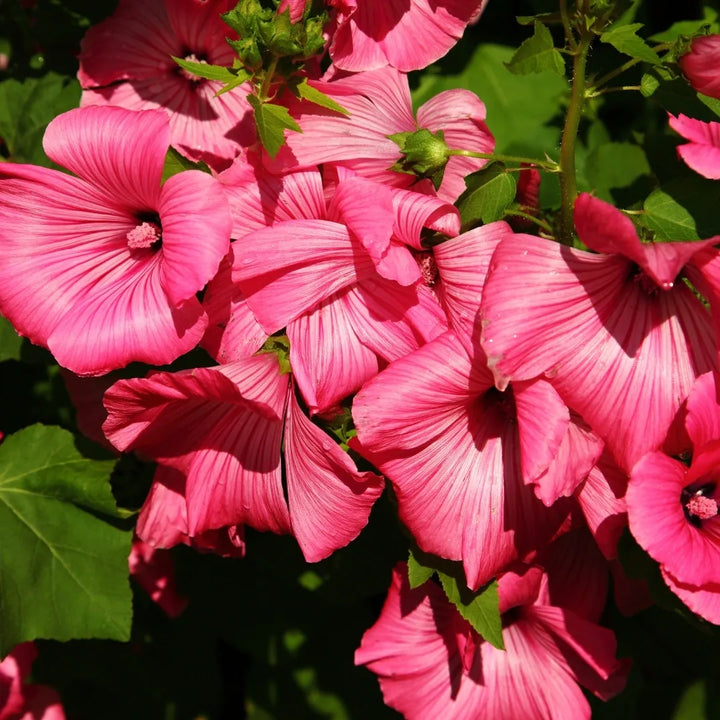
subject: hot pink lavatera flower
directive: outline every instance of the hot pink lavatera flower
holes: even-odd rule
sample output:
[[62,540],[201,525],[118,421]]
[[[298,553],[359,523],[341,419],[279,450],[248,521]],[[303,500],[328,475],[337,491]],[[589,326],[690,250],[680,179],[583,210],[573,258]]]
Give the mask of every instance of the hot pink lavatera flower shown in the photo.
[[591,709],[579,685],[605,700],[617,694],[624,686],[627,664],[615,658],[616,641],[612,632],[568,608],[553,602],[547,590],[547,577],[538,567],[520,568],[499,578],[500,609],[503,614],[503,639],[506,650],[499,650],[480,638],[432,580],[414,590],[409,587],[406,565],[399,565],[393,572],[392,584],[379,620],[366,632],[355,656],[355,664],[364,664],[378,676],[385,703],[401,712],[407,720],[475,720],[482,717],[497,720],[589,720]]
[[77,177],[47,168],[5,163],[0,169],[0,311],[32,342],[48,347],[61,365],[80,375],[99,375],[134,361],[156,364],[168,363],[197,345],[208,322],[197,295],[216,272],[229,246],[230,224],[227,203],[213,177],[198,171],[181,172],[160,183],[169,139],[168,120],[161,111],[134,112],[120,108],[94,107],[69,111],[49,123],[43,146],[51,159],[75,173]]
[[[295,379],[312,413],[330,411],[345,397],[355,391],[385,363],[410,352],[445,329],[445,315],[430,290],[421,283],[421,273],[412,250],[420,247],[421,231],[425,225],[452,234],[460,228],[457,210],[435,197],[379,185],[343,169],[324,187],[318,171],[304,171],[261,183],[228,186],[237,234],[247,233],[233,244],[233,279],[259,323],[269,335],[285,327],[290,343],[290,359]],[[262,222],[269,226],[256,229]]]
[[[135,450],[158,461],[165,474],[153,488],[165,496],[184,494],[186,534],[192,538],[218,528],[246,523],[258,530],[294,534],[308,562],[319,561],[355,538],[367,522],[370,510],[383,488],[383,480],[371,472],[358,472],[348,455],[317,426],[307,419],[295,398],[291,375],[282,375],[275,355],[264,354],[216,367],[174,373],[155,373],[146,378],[118,382],[104,396],[109,416],[103,428],[111,441],[120,450]],[[150,526],[157,526],[164,505],[154,503],[152,524],[144,517],[140,535],[150,543]],[[179,504],[175,496],[166,519],[169,525],[176,525]],[[185,484],[178,483],[177,473],[183,473]]]
[[[493,377],[478,353],[472,359],[459,339],[450,331],[395,362],[363,386],[355,398],[352,411],[357,430],[357,449],[376,465],[394,485],[400,517],[424,551],[463,562],[468,585],[476,589],[518,559],[531,557],[558,532],[572,506],[568,498],[557,497],[572,492],[594,464],[602,448],[573,432],[568,410],[547,380],[534,380],[516,383],[503,394],[493,387]],[[555,502],[549,509],[536,495]]]
[[[717,250],[710,248],[720,237],[697,242],[641,243],[631,221],[610,205],[583,193],[576,201],[575,222],[579,238],[597,254],[575,250],[541,238],[519,234],[502,240],[494,254],[481,302],[482,341],[500,389],[511,380],[525,380],[544,374],[571,408],[577,411],[605,443],[623,469],[628,470],[645,453],[663,446],[674,418],[697,376],[717,366],[711,315],[683,281],[684,276],[702,293],[715,282]],[[666,441],[676,447],[680,437],[673,431]]]
[[219,15],[235,6],[235,0],[121,0],[114,15],[88,30],[82,42],[78,78],[83,89],[82,105],[116,105],[135,110],[162,109],[170,118],[171,144],[192,160],[203,160],[218,170],[227,165],[242,147],[256,141],[251,107],[247,101],[249,86],[244,85],[221,95],[216,95],[223,83],[199,78],[180,68],[172,58],[230,66],[235,55],[225,38],[234,34]]
[[462,35],[468,23],[477,20],[488,0],[328,0],[327,4],[336,8],[329,50],[330,57],[339,68],[355,72],[376,69],[389,65],[405,72],[422,69],[446,54]]
[[683,72],[694,89],[706,95],[716,98],[720,98],[720,74],[718,70],[720,63],[720,35],[715,34],[706,36],[694,38],[689,52],[680,57],[678,61]]
[[[398,133],[413,132],[421,128],[436,132],[442,130],[448,148],[490,153],[494,150],[494,139],[485,122],[486,112],[484,104],[471,92],[459,89],[442,92],[422,105],[414,119],[407,76],[389,67],[379,70],[359,73],[329,81],[310,81],[311,85],[331,97],[349,112],[348,116],[305,102],[291,102],[290,109],[302,128],[302,133],[286,132],[287,143],[268,166],[274,171],[284,171],[330,162],[342,164],[361,175],[389,185],[407,187],[416,182],[417,176],[391,170],[392,165],[401,160],[400,146],[389,137]],[[449,202],[454,202],[465,189],[464,177],[488,162],[482,159],[454,156],[448,160],[438,195]]]
[[37,656],[37,651],[33,642],[18,644],[0,663],[0,720],[65,720],[65,714],[58,695],[54,690],[46,686],[29,684],[24,683]]
[[685,424],[693,446],[690,467],[660,451],[646,454],[633,468],[627,491],[627,503],[630,529],[640,545],[660,564],[663,577],[668,586],[693,611],[712,623],[720,624],[720,518],[717,511],[720,498],[720,411],[712,372],[697,379],[688,400]]
[[706,178],[715,179],[720,179],[720,122],[703,122],[681,114],[676,117],[669,115],[669,126],[690,142],[677,147],[677,151],[682,160],[693,170]]

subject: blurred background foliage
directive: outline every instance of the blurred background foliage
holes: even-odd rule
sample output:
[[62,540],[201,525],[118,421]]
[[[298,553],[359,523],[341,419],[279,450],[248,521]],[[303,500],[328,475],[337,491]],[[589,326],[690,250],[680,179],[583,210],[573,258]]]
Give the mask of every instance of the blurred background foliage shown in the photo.
[[[381,609],[393,565],[407,557],[408,541],[397,521],[392,499],[386,492],[374,510],[369,525],[357,541],[321,563],[306,565],[293,539],[248,531],[246,559],[224,559],[180,547],[173,550],[180,592],[189,598],[188,609],[172,621],[134,585],[134,616],[130,643],[93,640],[41,641],[33,679],[58,689],[70,720],[232,720],[377,719],[400,717],[384,706],[374,675],[353,665],[353,652]],[[80,89],[75,77],[80,41],[88,27],[111,14],[116,3],[106,0],[0,0],[0,160],[51,165],[40,144],[45,126],[56,115],[79,104]],[[556,9],[556,2],[491,0],[482,18],[442,61],[411,78],[416,105],[447,88],[466,87],[476,92],[488,106],[488,125],[496,136],[498,153],[557,157],[568,83],[555,74],[512,75],[503,64],[531,30],[514,19]],[[589,103],[578,151],[579,187],[624,207],[640,207],[659,188],[688,212],[700,237],[720,232],[717,185],[696,177],[677,161],[665,114],[667,104],[691,102],[691,93],[674,98],[670,90],[661,98],[622,93],[604,95]],[[618,633],[619,655],[635,658],[626,692],[607,704],[592,700],[595,718],[720,719],[720,649],[716,632],[656,607],[626,619],[609,603],[604,621]],[[0,317],[0,430],[7,435],[36,422],[64,427],[77,434],[73,410],[58,368],[48,353],[20,339]],[[645,23],[644,38],[661,33],[677,21],[717,17],[718,6],[705,2],[663,3],[642,2],[635,21]],[[122,505],[140,504],[150,471],[134,460],[124,460],[113,477],[113,487]],[[597,46],[591,58],[591,73],[619,66],[625,60],[609,46]],[[553,179],[544,177],[542,205],[552,210],[559,198]],[[669,218],[658,219],[660,230],[677,231]],[[629,82],[639,82],[638,68]]]

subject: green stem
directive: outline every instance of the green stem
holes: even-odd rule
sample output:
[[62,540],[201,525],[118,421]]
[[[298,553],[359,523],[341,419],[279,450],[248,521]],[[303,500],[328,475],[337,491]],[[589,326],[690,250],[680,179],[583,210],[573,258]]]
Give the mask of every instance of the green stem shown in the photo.
[[573,245],[573,208],[577,193],[576,180],[575,152],[579,125],[583,110],[585,95],[586,71],[587,56],[593,35],[586,31],[580,37],[573,63],[573,75],[571,96],[562,135],[560,155],[560,171],[561,205],[558,228],[559,241],[567,245]]
[[263,80],[258,92],[258,98],[264,103],[269,97],[270,91],[279,59],[276,55],[271,61],[269,66],[264,75]]
[[527,220],[535,224],[549,233],[553,232],[552,227],[546,222],[531,214],[515,209],[509,209],[504,212],[504,217],[519,217]]
[[586,93],[586,98],[592,98],[596,97],[613,92],[626,91],[641,91],[642,87],[639,85],[629,85],[625,86],[613,86],[590,92]]
[[449,149],[447,154],[450,156],[459,156],[485,159],[503,162],[507,162],[532,165],[554,172],[558,172],[559,168],[557,163],[553,161],[545,161],[533,158],[486,153],[457,149]]
[[571,50],[573,52],[577,49],[577,44],[573,33],[571,27],[567,10],[567,0],[560,0],[559,4],[561,19],[566,39]]

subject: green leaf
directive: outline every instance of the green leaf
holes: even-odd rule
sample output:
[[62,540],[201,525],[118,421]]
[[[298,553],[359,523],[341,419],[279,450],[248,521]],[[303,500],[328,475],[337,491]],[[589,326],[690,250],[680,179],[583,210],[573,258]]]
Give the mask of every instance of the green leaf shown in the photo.
[[650,167],[645,154],[642,148],[632,143],[610,143],[602,144],[592,149],[585,160],[585,176],[589,185],[589,190],[594,192],[597,196],[608,201],[612,202],[613,198],[610,190],[614,188],[624,188],[629,186],[640,177],[650,174]]
[[0,82],[0,134],[8,148],[12,161],[58,167],[47,158],[42,147],[42,137],[49,122],[57,115],[78,106],[80,96],[80,87],[76,80],[50,72],[40,78],[29,78],[21,82],[11,79]]
[[650,63],[654,65],[661,64],[661,60],[655,52],[642,38],[637,35],[637,31],[644,26],[641,22],[632,24],[617,26],[613,25],[600,36],[601,41],[612,46],[621,53],[642,61]]
[[172,147],[170,147],[167,152],[163,169],[162,178],[163,182],[174,175],[187,170],[200,170],[207,173],[211,172],[209,167],[203,162],[194,162],[185,157]]
[[672,241],[690,241],[700,239],[697,229],[695,220],[688,210],[667,193],[659,189],[652,192],[650,196],[645,200],[643,222],[648,228],[658,234],[661,239]]
[[262,144],[270,156],[274,157],[285,142],[284,130],[288,129],[298,132],[302,132],[301,126],[291,117],[287,108],[261,101],[254,95],[249,95],[248,100],[253,107],[255,120],[259,136]]
[[242,85],[252,77],[252,74],[243,69],[237,69],[234,79],[228,82],[214,94],[218,96],[230,91]]
[[497,581],[493,581],[474,594],[465,587],[461,587],[454,577],[438,572],[441,583],[447,597],[457,608],[463,618],[467,620],[478,633],[482,637],[496,648],[504,650],[501,616],[499,609],[499,598]]
[[292,83],[289,87],[296,96],[314,104],[348,116],[351,114],[347,110],[330,97],[308,84],[307,78],[304,77]]
[[97,513],[117,516],[118,512],[109,485],[109,476],[115,461],[88,459],[77,451],[71,434],[61,428],[34,425],[6,438],[0,448],[0,638],[0,655],[5,655],[16,643],[37,638],[64,640],[95,637],[122,640],[129,640],[132,611],[127,562],[132,532],[121,530],[100,518]]
[[191,61],[172,56],[172,59],[184,70],[196,77],[215,81],[226,82],[233,82],[236,77],[236,73],[229,67],[210,64],[205,62]]
[[460,213],[463,227],[470,226],[480,220],[486,224],[502,218],[504,211],[514,201],[516,190],[516,181],[513,175],[507,171],[503,163],[495,162],[470,175],[465,179],[466,189],[459,198],[456,204]]
[[664,31],[655,34],[650,37],[651,40],[660,43],[673,42],[681,36],[691,36],[707,32],[708,34],[720,32],[720,25],[717,21],[719,12],[707,6],[703,8],[703,20],[683,20],[675,23]]
[[523,74],[536,73],[549,70],[563,77],[565,76],[565,64],[562,56],[559,51],[555,48],[552,36],[548,28],[541,23],[536,21],[534,27],[534,33],[532,37],[525,40],[516,51],[507,65],[508,70],[514,74]]
[[460,87],[469,89],[481,98],[487,109],[487,122],[495,137],[497,153],[535,157],[544,157],[545,153],[560,146],[560,124],[552,121],[559,119],[563,108],[563,96],[567,95],[568,86],[566,80],[549,71],[533,75],[515,75],[509,72],[506,65],[514,53],[513,48],[501,45],[481,44],[475,51],[463,71],[455,75],[440,75],[433,65],[421,75],[419,87],[413,92],[413,101],[418,106],[443,91]]
[[432,577],[435,571],[434,568],[425,566],[421,564],[412,551],[410,550],[408,560],[408,577],[411,590],[419,587]]
[[683,693],[672,715],[671,720],[709,720],[706,710],[707,704],[707,691],[704,678],[688,686]]
[[11,323],[0,315],[0,362],[8,359],[20,360],[20,351],[22,346],[23,340],[17,333]]

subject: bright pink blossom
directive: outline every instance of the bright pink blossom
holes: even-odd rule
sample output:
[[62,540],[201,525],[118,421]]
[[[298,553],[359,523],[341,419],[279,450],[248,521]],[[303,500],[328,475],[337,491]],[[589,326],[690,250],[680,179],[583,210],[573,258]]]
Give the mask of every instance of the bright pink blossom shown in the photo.
[[336,10],[329,53],[337,67],[350,71],[373,70],[389,65],[406,72],[423,68],[445,55],[461,36],[468,23],[478,18],[488,0],[327,0]]
[[[499,650],[480,638],[445,596],[440,587],[431,581],[414,590],[409,588],[406,565],[395,567],[391,587],[379,620],[364,636],[355,657],[356,664],[364,664],[378,675],[385,702],[402,713],[409,720],[474,720],[481,717],[502,720],[581,720],[590,718],[590,707],[579,686],[583,685],[600,698],[609,699],[623,688],[627,665],[616,659],[614,634],[553,600],[552,592],[548,592],[547,580],[553,581],[552,573],[545,577],[538,568],[527,568],[501,576],[499,584],[505,650]],[[585,587],[574,577],[575,587]]]
[[[286,170],[332,162],[351,168],[360,175],[394,186],[408,187],[417,180],[416,176],[389,169],[402,158],[399,145],[389,137],[398,133],[413,132],[421,128],[435,132],[442,130],[448,148],[490,153],[494,150],[494,139],[485,122],[486,112],[484,104],[471,92],[459,89],[442,92],[422,105],[414,118],[407,76],[389,67],[328,81],[311,81],[312,85],[335,100],[349,112],[348,116],[306,102],[292,103],[290,107],[302,128],[303,133],[287,132],[287,143],[269,165],[274,170]],[[453,203],[465,189],[464,176],[486,164],[486,160],[455,156],[448,159],[438,196]]]
[[65,715],[58,694],[49,687],[24,683],[37,656],[37,649],[31,641],[17,645],[0,663],[0,720],[65,720]]
[[229,246],[230,220],[225,199],[213,177],[198,171],[185,171],[160,182],[169,139],[168,118],[159,111],[134,112],[113,106],[75,109],[58,117],[48,125],[43,146],[52,160],[74,172],[78,177],[47,168],[4,163],[0,171],[0,311],[31,341],[48,347],[60,364],[81,375],[99,375],[134,361],[156,364],[168,363],[197,345],[208,322],[196,295],[214,275]]
[[660,452],[647,453],[633,468],[627,492],[627,503],[630,529],[637,540],[660,565],[665,582],[692,610],[711,622],[720,625],[720,518],[718,514],[720,494],[720,412],[713,375],[708,373],[697,380],[687,401],[686,427],[693,446],[692,460],[689,467],[679,461]]
[[[234,243],[232,280],[238,285],[248,306],[268,335],[286,327],[290,345],[290,361],[299,387],[312,413],[329,411],[376,373],[387,362],[408,353],[445,330],[445,315],[430,291],[421,282],[421,273],[411,249],[419,248],[422,228],[426,226],[456,234],[460,221],[455,209],[435,197],[383,186],[342,170],[335,182],[324,185],[317,171],[296,172],[279,180],[261,175],[258,182],[226,184],[239,240]],[[371,207],[366,203],[369,196],[374,197]]]
[[682,56],[679,60],[680,67],[694,89],[706,95],[716,98],[720,98],[720,74],[717,70],[720,66],[720,35],[715,34],[706,36],[693,38],[690,51]]
[[[711,315],[682,280],[685,275],[702,292],[714,282],[717,251],[711,247],[719,238],[702,241],[642,244],[630,220],[610,205],[585,194],[576,201],[575,222],[580,239],[597,254],[576,250],[535,236],[519,235],[503,239],[495,252],[483,294],[481,312],[483,325],[482,341],[500,389],[510,380],[524,380],[545,374],[571,409],[575,409],[603,440],[623,469],[629,469],[645,452],[659,448],[665,440],[676,413],[697,376],[717,365]],[[677,444],[677,437],[671,434],[668,442]]]
[[248,146],[256,140],[251,108],[247,101],[248,87],[243,86],[218,96],[222,83],[196,77],[179,67],[172,57],[230,67],[235,55],[225,38],[234,35],[219,15],[235,6],[235,0],[121,0],[113,16],[89,29],[81,44],[79,79],[83,90],[82,105],[118,105],[132,110],[161,109],[170,117],[171,144],[190,159],[204,161],[219,169],[227,165],[243,146]]
[[[393,484],[401,518],[424,551],[463,562],[469,587],[478,588],[515,560],[531,556],[560,528],[570,509],[567,499],[560,499],[549,509],[535,495],[554,501],[558,495],[570,494],[596,461],[601,449],[596,443],[576,442],[568,410],[546,380],[516,383],[503,394],[493,387],[493,378],[480,353],[471,358],[455,334],[446,333],[395,362],[363,386],[353,402],[353,416],[358,431],[359,450],[378,466]],[[578,464],[566,462],[572,456],[583,459]]]
[[669,116],[669,126],[690,142],[678,146],[677,151],[679,155],[691,169],[709,179],[720,179],[720,122],[703,122],[681,114],[677,117]]
[[[147,532],[158,527],[157,514],[170,507],[167,523],[193,538],[214,529],[242,524],[278,533],[294,533],[308,562],[320,560],[353,540],[365,525],[374,502],[382,491],[383,481],[371,472],[358,472],[348,455],[303,413],[295,397],[291,375],[281,374],[276,357],[265,354],[216,367],[174,373],[155,373],[146,378],[118,382],[104,395],[109,417],[103,429],[116,447],[123,450],[133,449],[160,462],[163,474],[153,489],[168,498],[170,492],[177,496],[169,506],[155,501],[153,511],[156,516],[151,524],[145,517],[139,536],[153,543]],[[184,476],[184,484],[178,483],[178,472]],[[178,495],[184,496],[184,511],[179,501]]]

